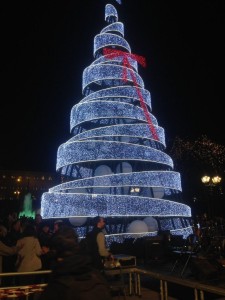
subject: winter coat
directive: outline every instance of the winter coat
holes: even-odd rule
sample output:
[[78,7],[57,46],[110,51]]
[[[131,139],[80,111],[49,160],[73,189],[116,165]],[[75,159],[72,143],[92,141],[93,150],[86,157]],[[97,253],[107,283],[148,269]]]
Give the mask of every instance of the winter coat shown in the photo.
[[87,246],[89,249],[88,254],[91,258],[92,259],[92,263],[96,269],[103,270],[104,268],[104,259],[106,259],[110,254],[106,247],[105,240],[105,236],[101,229],[96,227],[94,227],[92,231],[87,234],[86,238],[88,242],[88,246]]
[[17,246],[23,245],[23,247],[19,250],[16,265],[18,273],[19,272],[30,272],[39,270],[42,268],[42,264],[40,256],[41,256],[42,252],[39,241],[36,237],[31,236],[27,236],[22,238],[17,241]]
[[112,300],[108,284],[102,274],[97,270],[91,268],[90,262],[86,256],[75,254],[55,263],[52,270],[52,275],[47,286],[43,292],[38,300],[91,300]]

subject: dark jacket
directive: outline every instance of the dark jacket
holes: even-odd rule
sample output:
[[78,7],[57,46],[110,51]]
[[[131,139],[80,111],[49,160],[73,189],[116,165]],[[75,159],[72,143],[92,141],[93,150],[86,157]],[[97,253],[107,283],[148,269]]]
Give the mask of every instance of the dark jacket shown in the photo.
[[87,257],[78,254],[71,256],[67,257],[62,261],[54,263],[56,264],[53,266],[52,275],[49,281],[48,285],[40,296],[39,300],[95,300],[112,300],[108,284],[103,277],[99,271],[92,268]]
[[87,234],[87,238],[89,242],[88,241],[88,246],[90,250],[89,254],[91,258],[93,266],[99,270],[103,270],[104,268],[104,266],[103,257],[100,256],[97,241],[97,236],[102,230],[96,227],[94,227],[92,231]]

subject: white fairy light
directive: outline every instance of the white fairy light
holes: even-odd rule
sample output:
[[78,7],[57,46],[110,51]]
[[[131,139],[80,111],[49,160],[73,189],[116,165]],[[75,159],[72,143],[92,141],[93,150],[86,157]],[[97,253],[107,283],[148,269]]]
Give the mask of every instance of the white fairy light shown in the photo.
[[[125,224],[137,220],[142,220],[149,216],[154,217],[157,221],[160,230],[170,230],[171,234],[186,237],[192,232],[190,207],[182,203],[181,198],[182,191],[180,173],[173,171],[174,165],[171,157],[165,153],[166,146],[164,129],[158,125],[158,121],[152,113],[151,96],[149,91],[144,88],[144,83],[138,72],[138,66],[134,55],[127,56],[127,64],[124,64],[124,58],[119,51],[117,56],[103,55],[103,49],[108,48],[131,53],[131,49],[128,43],[124,38],[124,24],[118,21],[117,11],[113,5],[107,4],[105,8],[105,19],[107,24],[94,39],[94,61],[83,71],[82,91],[83,97],[77,104],[72,107],[70,117],[71,138],[58,147],[56,169],[65,178],[63,182],[42,195],[41,210],[43,218],[67,218],[80,217],[89,219],[99,215],[105,217],[110,225],[106,226],[108,244],[114,241],[121,242],[126,238],[157,235],[157,231],[151,232],[127,232]],[[155,136],[151,131],[142,106],[140,102],[140,96],[148,111],[156,134]],[[78,234],[82,237],[86,231],[85,224],[77,227]]]
[[120,33],[123,37],[124,35],[124,27],[123,23],[119,22],[115,22],[117,23],[113,23],[104,28],[101,32],[101,33],[110,32],[115,32]]

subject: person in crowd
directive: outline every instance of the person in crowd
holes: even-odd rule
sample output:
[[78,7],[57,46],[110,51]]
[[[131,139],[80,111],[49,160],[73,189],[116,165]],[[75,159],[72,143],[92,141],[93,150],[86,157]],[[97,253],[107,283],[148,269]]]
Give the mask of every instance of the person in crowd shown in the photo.
[[70,226],[64,225],[57,232],[53,237],[51,243],[51,249],[55,254],[55,262],[52,268],[52,275],[46,287],[37,300],[70,300],[74,299],[81,300],[112,300],[108,284],[100,272],[93,268],[87,256],[84,256],[79,253],[79,248],[78,237],[74,229]]
[[34,223],[34,225],[37,233],[38,235],[41,227],[41,225],[43,221],[41,214],[37,213],[35,216]]
[[[36,229],[32,223],[28,223],[25,227],[23,233],[23,237],[17,241],[17,245],[19,248],[22,244],[23,246],[19,251],[17,256],[16,267],[17,272],[30,272],[34,271],[41,270],[42,266],[41,256],[43,252],[42,251],[39,241],[37,237]],[[24,284],[30,284],[35,283],[35,276],[21,276],[20,281],[19,283],[23,285]]]
[[43,221],[40,226],[40,230],[38,234],[38,237],[41,247],[48,247],[49,249],[49,245],[52,235],[52,233],[50,229],[50,225],[48,221]]
[[[10,247],[15,246],[16,246],[18,239],[20,239],[22,237],[21,228],[21,220],[19,219],[17,219],[12,222],[11,227],[8,231],[7,235],[5,237],[5,244]],[[15,264],[16,264],[17,257],[17,253],[13,254],[15,255],[3,256],[2,264],[2,268],[3,272],[16,272]],[[4,284],[8,286],[14,285],[15,279],[15,277],[10,277],[12,276],[8,277],[5,277],[4,280]]]
[[11,227],[8,232],[7,237],[8,242],[14,245],[16,245],[17,240],[22,237],[22,236],[21,220],[17,219],[12,222]]
[[18,216],[17,212],[13,211],[11,212],[9,212],[4,222],[5,227],[6,225],[7,230],[11,231],[10,230],[12,225],[18,218]]
[[50,229],[50,224],[48,221],[44,221],[41,223],[40,230],[38,235],[38,239],[43,252],[42,256],[41,254],[42,265],[42,269],[46,270],[50,268],[51,260],[52,254],[51,256],[50,248],[52,233]]
[[106,244],[105,235],[103,231],[105,227],[105,220],[102,216],[98,216],[93,219],[93,223],[94,225],[92,231],[87,234],[87,237],[89,245],[90,251],[89,255],[91,256],[92,262],[95,267],[100,270],[104,270],[104,261],[107,260],[112,260],[114,259],[112,253],[107,249]]
[[64,224],[63,220],[59,220],[61,219],[57,220],[54,222],[53,229],[53,234],[55,234]]
[[[7,235],[7,230],[5,226],[4,225],[0,225],[0,273],[4,272],[3,271],[3,267],[2,265],[3,257],[6,256],[10,256],[16,254],[23,246],[24,245],[16,246],[11,246],[13,247],[8,246],[4,243],[6,235]],[[5,281],[0,278],[0,284],[4,282]]]

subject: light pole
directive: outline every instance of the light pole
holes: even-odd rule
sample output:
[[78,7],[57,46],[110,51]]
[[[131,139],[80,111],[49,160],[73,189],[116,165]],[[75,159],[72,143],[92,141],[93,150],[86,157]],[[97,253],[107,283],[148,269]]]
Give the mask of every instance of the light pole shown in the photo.
[[[216,201],[218,199],[214,199],[215,194],[214,190],[216,186],[218,186],[220,183],[222,179],[220,176],[215,176],[211,177],[207,175],[204,175],[201,179],[202,183],[209,188],[209,192],[208,196],[209,196],[207,200],[208,208],[208,216],[211,218],[215,217],[214,216],[216,204]],[[216,200],[214,201],[212,200]]]

